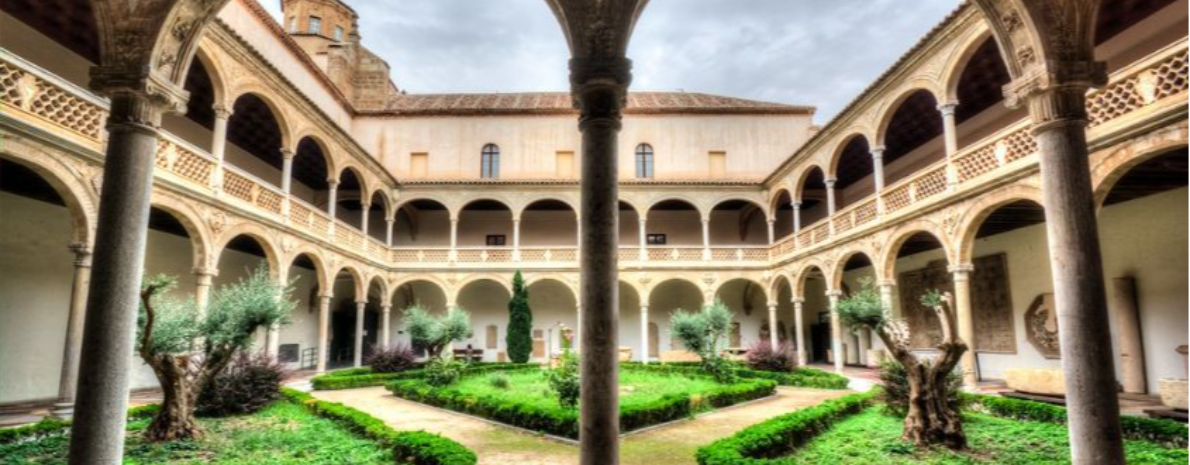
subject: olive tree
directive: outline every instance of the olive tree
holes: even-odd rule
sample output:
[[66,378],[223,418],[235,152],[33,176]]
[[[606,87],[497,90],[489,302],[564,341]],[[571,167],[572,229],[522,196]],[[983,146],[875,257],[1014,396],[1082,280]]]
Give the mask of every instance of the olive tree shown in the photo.
[[258,330],[287,322],[295,303],[290,298],[291,288],[270,278],[263,266],[249,276],[233,284],[215,289],[204,314],[193,298],[177,299],[165,294],[176,285],[176,278],[160,275],[149,279],[142,287],[138,323],[137,353],[154,371],[163,392],[161,407],[145,431],[146,440],[165,441],[196,438],[201,435],[201,429],[194,418],[198,397],[204,387],[231,363],[237,353],[250,348],[254,336]]
[[729,308],[720,299],[716,299],[712,304],[706,305],[698,312],[689,312],[679,309],[670,317],[670,330],[686,349],[699,355],[704,370],[716,377],[721,382],[731,381],[735,376],[729,362],[723,359],[720,353],[722,342],[731,328],[733,315]]
[[935,312],[941,325],[942,335],[941,341],[936,347],[939,353],[933,360],[922,360],[913,354],[908,326],[904,320],[893,318],[890,310],[882,304],[879,293],[870,280],[862,280],[860,289],[848,297],[839,301],[837,307],[841,323],[856,328],[866,328],[876,332],[895,361],[903,367],[908,387],[907,410],[902,437],[918,446],[941,444],[953,449],[964,449],[967,442],[958,410],[948,388],[952,378],[951,373],[969,347],[957,336],[955,324],[950,312],[951,296],[932,289],[921,298],[922,304]]
[[444,349],[454,342],[464,340],[471,334],[471,324],[469,312],[459,307],[452,307],[445,315],[439,316],[432,315],[423,307],[419,305],[414,305],[404,309],[403,329],[409,334],[414,346],[426,348],[431,357],[445,357]]

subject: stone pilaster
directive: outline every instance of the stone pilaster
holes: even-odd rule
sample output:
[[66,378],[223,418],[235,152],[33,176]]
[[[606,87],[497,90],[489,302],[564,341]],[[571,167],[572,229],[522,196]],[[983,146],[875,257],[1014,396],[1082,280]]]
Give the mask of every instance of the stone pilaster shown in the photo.
[[68,420],[73,416],[74,403],[78,380],[79,361],[83,335],[87,294],[91,271],[91,249],[85,244],[76,243],[69,246],[75,255],[72,289],[59,385],[59,393],[51,413],[56,418]]
[[799,298],[793,299],[795,328],[795,343],[797,354],[798,366],[804,366],[808,363],[808,359],[806,351],[805,336],[804,300]]
[[836,373],[843,373],[846,355],[843,348],[843,335],[842,326],[839,315],[837,311],[837,305],[842,294],[841,290],[828,290],[826,293],[829,303],[830,322],[831,328],[832,356],[834,367]]
[[978,379],[974,341],[974,325],[970,286],[970,277],[973,270],[973,265],[969,264],[950,266],[955,294],[955,313],[958,336],[969,348],[962,356],[960,363],[964,387],[969,390],[977,389]]
[[329,326],[330,302],[333,294],[327,293],[320,293],[318,296],[319,314],[318,321],[318,338],[317,359],[316,368],[318,373],[325,373],[329,351]]

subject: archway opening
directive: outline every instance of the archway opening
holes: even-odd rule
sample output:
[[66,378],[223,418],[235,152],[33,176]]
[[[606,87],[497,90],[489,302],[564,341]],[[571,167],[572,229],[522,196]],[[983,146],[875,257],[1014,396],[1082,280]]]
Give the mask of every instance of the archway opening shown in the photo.
[[577,214],[569,204],[558,200],[547,199],[534,202],[527,206],[521,214],[520,223],[520,246],[525,247],[532,247],[536,246],[545,247],[556,246],[575,247],[578,242],[577,233]]
[[401,284],[394,290],[392,298],[393,305],[391,326],[392,342],[396,344],[403,344],[412,348],[412,342],[402,326],[404,322],[403,315],[404,311],[410,307],[418,305],[426,309],[430,313],[439,315],[443,314],[448,310],[447,305],[448,299],[446,291],[437,283],[426,280],[412,280]]
[[953,285],[948,261],[940,239],[930,233],[921,230],[904,239],[896,251],[896,259],[893,265],[892,274],[896,278],[898,295],[895,301],[896,308],[909,326],[911,348],[926,350],[936,347],[941,340],[941,327],[933,309],[925,307],[921,301],[922,296],[931,291],[949,292],[953,294]]
[[343,268],[338,271],[333,279],[333,295],[330,305],[330,335],[328,355],[330,359],[327,364],[329,368],[338,368],[352,366],[354,362],[354,345],[356,330],[357,312],[356,301],[360,284],[358,275],[347,268]]
[[1187,244],[1188,229],[1187,148],[1183,146],[1160,153],[1132,167],[1109,188],[1098,218],[1105,278],[1108,285],[1109,309],[1113,315],[1113,329],[1117,366],[1125,392],[1160,393],[1160,379],[1185,377],[1185,358],[1176,351],[1187,344],[1188,307]]
[[799,211],[801,227],[805,229],[829,217],[829,209],[826,192],[825,175],[822,169],[816,166],[809,169],[804,175],[798,196],[800,203]]
[[866,138],[861,135],[856,135],[850,138],[839,154],[837,164],[835,169],[836,185],[835,184],[837,208],[841,209],[875,194],[874,163],[869,144]]
[[233,106],[233,113],[228,121],[227,140],[224,156],[225,163],[233,166],[275,187],[281,186],[284,160],[282,153],[282,129],[280,120],[264,99],[254,94],[244,94],[237,99]]
[[319,320],[319,293],[331,291],[319,287],[319,276],[326,271],[322,269],[320,264],[311,253],[301,253],[294,257],[288,266],[287,278],[292,284],[293,291],[290,298],[297,302],[291,314],[290,324],[281,326],[279,336],[278,361],[303,369],[312,369],[317,367],[317,355]]
[[793,217],[792,198],[789,192],[785,190],[781,190],[779,194],[775,197],[771,208],[773,212],[773,217],[775,221],[774,228],[774,236],[778,241],[793,234]]
[[388,197],[384,195],[382,191],[378,190],[372,194],[366,214],[368,215],[368,231],[364,231],[367,235],[381,242],[386,242],[389,202]]
[[[671,279],[658,284],[648,293],[649,323],[657,325],[659,330],[655,343],[652,337],[649,342],[650,353],[655,345],[658,350],[658,358],[663,361],[688,359],[692,357],[680,341],[674,337],[670,327],[671,316],[677,311],[698,312],[704,304],[704,297],[700,288],[692,282],[682,279]],[[633,347],[633,359],[639,359],[641,326],[640,319],[640,298],[628,285],[621,283],[621,328],[621,340]],[[629,306],[624,303],[626,288],[631,296]]]
[[164,115],[162,119],[162,129],[209,153],[212,149],[215,119],[215,91],[212,77],[202,60],[197,57],[193,58],[184,83],[184,89],[191,94],[187,102],[187,110],[184,115],[170,114]]
[[553,355],[562,353],[562,350],[578,348],[577,333],[577,297],[568,286],[559,281],[551,279],[541,279],[528,286],[529,302],[533,317],[533,357],[547,360]]
[[353,168],[344,168],[339,175],[339,182],[336,192],[336,219],[353,226],[358,230],[362,230],[363,214],[363,203],[367,200],[364,196],[362,175]]
[[945,159],[945,148],[943,138],[943,121],[934,95],[927,90],[917,90],[903,99],[897,107],[888,122],[884,132],[884,143],[886,150],[883,157],[885,181],[886,185],[890,185],[913,174],[932,163]]
[[305,202],[314,210],[325,211],[329,196],[329,185],[328,180],[330,176],[329,154],[320,142],[312,137],[304,137],[298,144],[293,158],[291,192],[292,198]]
[[[457,305],[470,313],[472,326],[472,335],[464,341],[455,344],[455,348],[472,350],[479,349],[483,350],[485,361],[508,361],[505,339],[509,318],[508,303],[512,296],[506,286],[492,279],[483,278],[470,282],[458,291]],[[498,349],[492,350],[485,349],[488,345],[488,328],[493,326],[497,327],[496,344]],[[541,339],[542,351],[545,347],[543,335]],[[534,345],[536,350],[538,343],[535,337]]]
[[624,201],[618,201],[619,229],[620,229],[619,240],[620,247],[640,247],[642,240],[640,233],[640,222],[641,218],[636,208]]
[[481,199],[469,203],[460,211],[458,221],[458,246],[469,248],[487,248],[492,249],[511,248],[513,244],[512,210],[499,200]]
[[673,199],[660,202],[652,206],[646,214],[647,221],[646,244],[651,247],[678,246],[699,246],[703,245],[701,214],[693,204],[683,200]]
[[767,342],[770,335],[764,330],[768,329],[767,294],[763,286],[749,279],[737,278],[723,283],[716,292],[716,298],[726,304],[733,314],[733,327],[729,333],[726,345],[729,350],[738,351],[746,350],[750,346],[762,341]]
[[728,200],[715,205],[710,214],[710,245],[768,245],[767,217],[762,206],[752,202],[743,200]]
[[799,285],[802,291],[805,334],[807,355],[806,359],[809,363],[820,364],[830,363],[833,359],[831,355],[832,347],[832,338],[830,322],[830,309],[827,295],[828,287],[827,278],[824,272],[817,266],[812,266],[808,269],[803,271]]
[[995,39],[991,35],[982,41],[968,59],[958,78],[955,91],[958,104],[955,109],[956,137],[959,149],[975,143],[1010,125],[1028,116],[1026,108],[1010,109],[1003,105],[1003,87],[1009,83],[1011,79]]
[[398,208],[394,230],[394,245],[409,247],[444,247],[450,245],[450,214],[446,206],[436,200],[420,199],[404,203]]
[[[874,287],[879,283],[875,283],[876,276],[873,259],[863,252],[857,252],[852,254],[840,264],[840,289],[846,297],[861,289],[863,283],[867,282]],[[874,338],[871,331],[844,326],[843,330],[844,340],[845,363],[852,365],[873,365],[868,352],[875,347],[882,347],[878,338]]]

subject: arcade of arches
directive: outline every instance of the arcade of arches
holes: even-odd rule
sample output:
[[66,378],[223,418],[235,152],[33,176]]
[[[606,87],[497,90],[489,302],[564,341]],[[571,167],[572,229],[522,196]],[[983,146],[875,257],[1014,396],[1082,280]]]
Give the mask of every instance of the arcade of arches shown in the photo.
[[[359,364],[374,348],[409,342],[401,327],[400,310],[416,303],[438,313],[456,305],[472,312],[473,334],[455,347],[480,349],[485,360],[502,361],[512,274],[525,272],[534,316],[534,359],[545,361],[562,349],[561,328],[618,327],[618,340],[606,341],[644,363],[688,357],[668,332],[669,314],[722,299],[736,315],[729,345],[741,351],[758,342],[788,342],[804,364],[872,365],[884,357],[879,339],[839,324],[832,306],[867,281],[879,287],[886,305],[914,329],[913,346],[927,350],[935,340],[933,316],[919,305],[920,294],[935,287],[955,293],[960,335],[976,349],[961,363],[966,384],[1009,379],[1025,369],[1057,370],[1098,359],[1125,393],[1157,394],[1167,380],[1185,380],[1187,331],[1187,0],[1103,0],[1085,58],[1102,64],[1104,76],[1087,76],[1074,106],[1087,111],[1073,157],[1050,137],[1067,115],[1042,114],[1024,101],[1051,91],[1004,93],[1052,60],[1004,61],[1005,56],[1054,51],[996,35],[1005,25],[984,15],[1002,2],[965,2],[829,124],[813,127],[813,108],[700,94],[628,93],[618,144],[593,144],[619,160],[619,173],[583,162],[587,140],[602,132],[574,127],[575,118],[620,118],[584,106],[584,76],[576,76],[576,101],[563,94],[417,95],[362,77],[389,69],[366,60],[336,68],[313,56],[317,35],[296,41],[274,25],[255,0],[224,1],[193,40],[174,45],[187,66],[154,62],[174,93],[176,114],[147,114],[155,139],[137,140],[121,127],[128,106],[87,71],[110,60],[96,45],[113,30],[76,2],[12,0],[0,6],[0,238],[0,404],[54,401],[65,415],[74,403],[81,356],[127,367],[127,387],[152,388],[156,379],[139,361],[82,351],[89,294],[118,287],[96,263],[142,264],[145,273],[180,276],[177,292],[204,301],[212,290],[262,267],[278,280],[293,280],[298,304],[290,324],[258,335],[258,345],[294,367],[318,370]],[[147,204],[145,244],[104,255],[105,222],[100,197]],[[140,180],[151,198],[137,200],[107,179],[119,165],[104,163],[130,139],[156,171]],[[1101,266],[1102,283],[1071,284],[1072,271],[1052,265],[1065,252]],[[1107,331],[1071,330],[1063,302],[1076,301],[1104,311],[1092,320]],[[632,147],[650,146],[649,176],[635,177]],[[483,146],[499,146],[499,169],[481,178]],[[1071,189],[1084,214],[1073,220],[1057,189]],[[359,41],[339,45],[324,53],[369,53]],[[1079,175],[1046,178],[1046,162]],[[1054,187],[1065,178],[1085,179],[1086,185]],[[1072,392],[1071,406],[1097,406]],[[569,0],[551,0],[559,11],[577,7]],[[1098,347],[1098,356],[1062,347]]]

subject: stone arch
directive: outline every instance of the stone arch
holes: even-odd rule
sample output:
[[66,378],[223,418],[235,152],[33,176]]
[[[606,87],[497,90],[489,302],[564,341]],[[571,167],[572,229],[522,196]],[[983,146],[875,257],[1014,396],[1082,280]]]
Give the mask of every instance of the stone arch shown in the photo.
[[812,164],[802,167],[802,168],[795,177],[796,180],[794,184],[794,202],[801,202],[805,199],[802,198],[808,180],[812,174],[816,171],[822,174],[823,179],[827,179],[826,175],[827,171],[817,164]]
[[365,176],[366,171],[353,162],[346,162],[341,168],[334,172],[334,180],[341,183],[343,174],[349,172],[357,179],[360,185],[358,190],[361,194],[361,200],[367,193],[371,192],[369,184],[370,179]]
[[334,272],[330,274],[332,280],[336,278],[341,272],[346,271],[353,281],[353,289],[355,293],[353,297],[355,302],[366,301],[367,295],[367,284],[370,282],[366,280],[365,274],[354,264],[345,264],[338,267]]
[[543,195],[543,196],[526,199],[516,204],[512,210],[515,218],[521,218],[525,211],[534,205],[543,202],[558,202],[567,205],[577,216],[579,211],[574,199],[558,195]]
[[920,92],[924,92],[930,95],[936,103],[944,102],[944,95],[935,88],[931,83],[920,80],[910,83],[899,92],[896,97],[890,100],[879,110],[875,132],[871,141],[874,146],[887,146],[886,142],[889,126],[903,103]]
[[317,284],[319,291],[324,293],[331,291],[331,281],[334,277],[329,274],[329,267],[317,248],[310,245],[299,245],[283,258],[284,267],[288,276],[288,271],[299,257],[304,255],[309,258],[314,265],[317,278]]
[[792,279],[786,272],[777,272],[770,278],[770,283],[766,290],[766,294],[769,298],[771,304],[777,303],[776,299],[780,292],[782,283],[789,286],[791,292],[791,296],[794,289],[794,284]]
[[924,233],[930,235],[941,244],[945,256],[949,265],[955,263],[953,251],[949,236],[945,233],[943,229],[934,223],[926,220],[915,220],[902,225],[888,235],[889,240],[884,241],[884,249],[879,252],[874,265],[879,276],[891,277],[895,276],[895,268],[898,253],[904,243],[913,236],[919,233]]
[[821,260],[815,259],[811,259],[803,263],[793,276],[793,290],[792,294],[794,299],[804,299],[805,295],[806,281],[815,269],[826,279],[832,274],[827,274],[831,267]]
[[457,218],[458,213],[461,208],[449,201],[445,198],[437,195],[420,193],[409,197],[401,197],[393,200],[394,206],[394,211],[398,211],[404,208],[414,202],[421,201],[427,201],[437,203],[446,209],[451,218]]
[[[184,202],[167,195],[163,196],[161,192],[155,192],[150,203],[151,208],[155,208],[165,212],[171,216],[181,224],[189,237],[193,253],[193,267],[198,268],[206,268],[217,264],[217,256],[212,256],[212,249],[211,235],[207,230],[200,214]],[[220,254],[223,248],[219,248]]]
[[169,2],[163,5],[156,2],[130,2],[123,0],[90,0],[95,15],[100,45],[100,80],[110,80],[109,75],[120,77],[129,70],[154,70],[145,80],[153,82],[147,85],[161,87],[162,82],[173,84],[177,89],[157,89],[177,100],[182,100],[171,94],[180,90],[206,27],[229,0]]
[[477,282],[484,281],[492,281],[496,283],[512,296],[512,290],[510,281],[510,277],[502,277],[498,275],[487,273],[482,273],[469,276],[461,280],[454,286],[452,302],[457,302],[458,297],[466,287]]
[[833,289],[842,289],[846,265],[854,257],[858,255],[862,255],[867,258],[872,265],[874,275],[874,279],[878,282],[884,280],[887,275],[881,274],[881,268],[877,266],[877,257],[879,256],[876,251],[864,246],[852,244],[846,248],[843,252],[839,253],[831,266],[831,274],[828,280],[828,286]]
[[1043,206],[1041,191],[1035,187],[1018,184],[1006,187],[982,196],[976,201],[962,208],[965,212],[959,222],[954,255],[956,263],[965,264],[971,263],[974,257],[975,242],[978,231],[988,216],[1001,207],[1019,201],[1030,201]]
[[272,234],[264,228],[253,223],[244,222],[234,226],[221,233],[212,250],[211,259],[211,266],[217,267],[219,260],[226,251],[229,243],[237,237],[246,236],[256,241],[264,252],[266,256],[266,262],[269,268],[270,277],[276,278],[280,270],[280,255],[277,246],[272,239]]
[[784,186],[780,186],[771,190],[769,194],[767,203],[769,212],[773,216],[775,216],[775,212],[779,209],[778,201],[779,203],[783,195],[788,196],[792,201],[793,197],[792,191]]
[[[645,288],[645,286],[639,285],[634,283],[630,280],[626,279],[620,279],[619,282],[620,285],[626,286],[634,292],[639,299],[648,299],[648,292]],[[646,302],[648,300],[640,300]]]
[[307,128],[297,133],[294,140],[295,145],[291,148],[296,152],[302,142],[308,139],[319,148],[322,153],[324,162],[326,166],[326,171],[328,180],[332,177],[332,173],[338,174],[341,170],[340,167],[341,163],[337,158],[339,152],[331,149],[332,147],[321,134]]
[[746,276],[733,276],[716,283],[711,295],[717,296],[722,289],[728,284],[737,281],[745,281],[755,286],[765,293],[767,302],[769,295],[769,290],[770,286],[765,285],[763,282]]
[[234,107],[235,103],[244,97],[250,95],[262,101],[269,109],[277,123],[280,134],[280,148],[287,148],[295,146],[296,141],[293,137],[293,131],[291,118],[285,111],[285,107],[277,102],[274,98],[270,97],[270,91],[254,85],[249,85],[244,87],[235,89],[234,97],[227,99],[230,103],[230,107]]
[[1105,155],[1094,160],[1091,172],[1095,203],[1101,209],[1108,195],[1119,181],[1135,167],[1174,149],[1186,147],[1190,138],[1190,131],[1185,120],[1175,126],[1156,131],[1139,140],[1135,140],[1113,149]]
[[648,204],[643,213],[647,217],[650,212],[657,206],[666,202],[680,202],[688,204],[693,207],[702,219],[708,219],[710,210],[704,204],[693,197],[685,195],[667,195],[652,200]]
[[377,271],[372,273],[367,279],[368,284],[364,294],[365,298],[369,297],[370,290],[375,286],[378,290],[381,301],[379,304],[392,303],[391,297],[392,293],[388,286],[389,282],[384,276],[382,272]]
[[823,171],[827,179],[837,179],[839,166],[841,158],[845,151],[854,140],[863,139],[870,149],[874,146],[872,139],[866,134],[858,130],[852,130],[847,135],[839,139],[838,142],[832,150],[827,165],[827,169]]
[[528,276],[525,281],[525,287],[528,288],[538,283],[545,281],[555,281],[568,289],[572,293],[576,300],[579,298],[579,289],[569,280],[559,274],[547,273],[545,274],[535,273]]
[[650,283],[650,285],[637,287],[626,281],[622,281],[637,290],[642,302],[648,302],[651,298],[654,291],[659,287],[669,282],[678,281],[689,284],[699,290],[699,294],[703,299],[703,303],[706,304],[706,299],[707,289],[703,286],[695,279],[678,275],[680,276],[669,276],[654,283]]
[[5,140],[0,158],[11,161],[35,172],[51,186],[66,205],[71,219],[71,242],[88,246],[92,245],[97,213],[97,196],[84,180],[85,175],[65,164],[59,158],[26,144],[22,139],[9,138]]
[[230,108],[232,101],[228,101],[228,85],[225,78],[227,74],[222,64],[211,50],[214,46],[204,42],[196,50],[194,59],[200,61],[203,67],[207,72],[207,76],[210,81],[215,104]]
[[998,0],[975,0],[974,5],[983,11],[1010,74],[1015,80],[1031,72],[1044,73],[1048,67],[1064,63],[1090,63],[1094,61],[1094,37],[1098,2],[1091,2],[1084,6],[1046,1]]
[[[640,202],[633,200],[629,198],[622,197],[618,199],[618,200],[621,205],[625,205],[631,208],[631,210],[639,216],[642,212],[641,206],[639,204]],[[644,209],[645,213],[647,214],[647,209]]]
[[980,21],[971,26],[971,30],[964,36],[958,39],[958,44],[955,49],[959,51],[953,54],[946,62],[940,81],[943,87],[944,101],[954,102],[958,100],[958,87],[963,73],[972,58],[986,40],[993,35],[986,22]]

